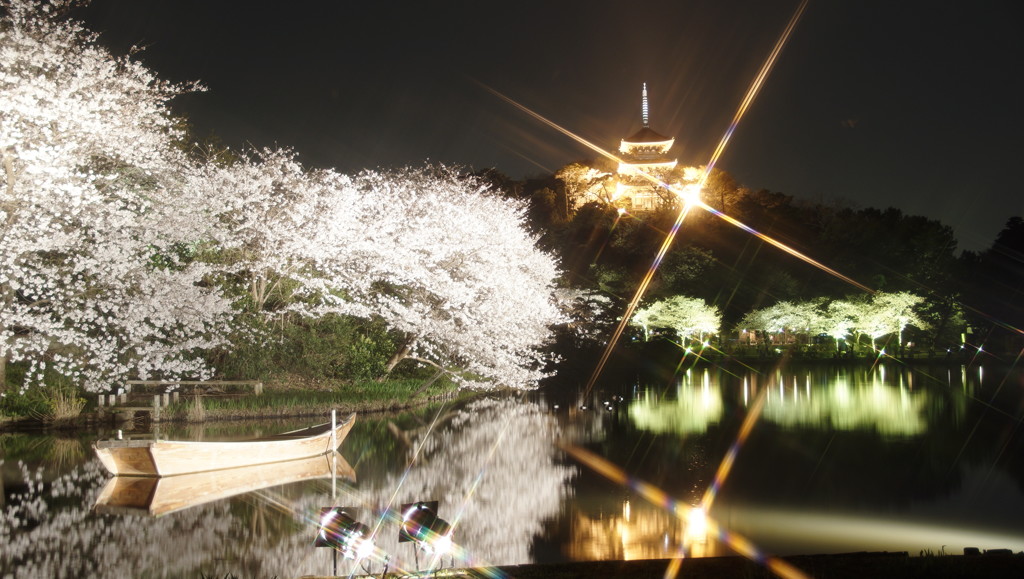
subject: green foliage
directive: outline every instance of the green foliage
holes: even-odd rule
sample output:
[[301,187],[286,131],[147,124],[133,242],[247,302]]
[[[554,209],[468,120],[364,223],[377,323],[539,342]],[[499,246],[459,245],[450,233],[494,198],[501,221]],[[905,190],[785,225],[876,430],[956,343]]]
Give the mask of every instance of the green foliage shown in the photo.
[[589,275],[601,293],[613,296],[617,296],[624,299],[628,299],[630,293],[635,287],[634,282],[625,270],[620,268],[614,268],[610,266],[598,265],[591,268]]
[[397,347],[393,338],[381,323],[331,314],[318,319],[284,316],[267,323],[263,317],[252,317],[253,334],[263,336],[262,340],[247,340],[237,345],[235,350],[216,361],[218,374],[227,378],[264,379],[285,376],[295,376],[314,381],[365,380],[377,378],[383,374],[388,360]]
[[[46,418],[64,418],[68,408],[76,408],[80,411],[85,405],[82,390],[72,384],[70,380],[58,374],[51,369],[47,369],[41,385],[32,386],[26,389],[14,388],[7,389],[0,398],[0,416]],[[13,384],[23,384],[27,365],[23,363],[7,365],[7,380]]]
[[149,258],[150,265],[153,269],[162,270],[180,270],[187,264],[194,260],[200,249],[199,243],[177,243],[168,248],[160,248],[150,244],[149,248],[152,252]]
[[0,415],[15,417],[42,416],[49,412],[50,408],[49,398],[45,390],[39,387],[31,387],[23,392],[16,389],[5,393],[0,399]]
[[676,294],[686,292],[689,286],[698,281],[703,274],[714,267],[714,258],[710,251],[703,248],[691,245],[669,251],[666,255],[658,271],[659,278],[663,285],[663,291],[668,294]]

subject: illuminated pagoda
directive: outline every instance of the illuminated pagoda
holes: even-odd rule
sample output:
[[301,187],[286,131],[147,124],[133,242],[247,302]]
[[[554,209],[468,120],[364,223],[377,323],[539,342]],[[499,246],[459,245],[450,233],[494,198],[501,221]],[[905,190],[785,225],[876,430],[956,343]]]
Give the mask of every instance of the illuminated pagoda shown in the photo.
[[646,84],[644,82],[642,96],[642,128],[631,136],[622,140],[620,145],[621,161],[618,168],[618,184],[616,190],[615,205],[630,210],[653,210],[664,204],[673,200],[674,196],[661,184],[668,181],[670,173],[676,168],[677,160],[669,158],[668,154],[674,143],[674,138],[665,136],[651,129],[649,125],[649,110]]

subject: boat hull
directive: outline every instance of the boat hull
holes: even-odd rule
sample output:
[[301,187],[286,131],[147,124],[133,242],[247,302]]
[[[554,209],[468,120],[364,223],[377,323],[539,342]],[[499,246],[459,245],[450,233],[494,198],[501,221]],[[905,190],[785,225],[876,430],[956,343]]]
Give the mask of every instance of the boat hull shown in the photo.
[[94,505],[94,510],[101,514],[136,515],[157,517],[244,493],[306,480],[329,478],[333,476],[354,482],[356,478],[355,470],[336,452],[299,460],[164,477],[119,476],[111,478],[103,488]]
[[355,421],[355,414],[351,414],[336,426],[333,437],[329,424],[257,440],[218,442],[154,440],[120,440],[98,441],[93,445],[98,458],[112,474],[122,476],[170,476],[295,460],[328,453],[337,449],[347,435]]

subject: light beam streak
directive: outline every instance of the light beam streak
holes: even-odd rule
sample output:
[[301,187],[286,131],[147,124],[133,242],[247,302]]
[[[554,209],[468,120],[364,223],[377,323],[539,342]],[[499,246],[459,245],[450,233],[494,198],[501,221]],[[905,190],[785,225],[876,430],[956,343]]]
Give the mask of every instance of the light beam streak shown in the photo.
[[510,98],[490,87],[480,84],[484,89],[491,93],[525,113],[590,149],[611,160],[621,163],[623,160],[599,146],[591,142],[549,119]]
[[758,393],[745,418],[736,439],[721,462],[712,482],[706,490],[701,500],[700,507],[705,513],[709,512],[718,493],[728,476],[734,463],[739,450],[745,442],[761,414],[768,388],[762,388]]
[[765,242],[837,278],[870,294],[875,294],[876,290],[864,285],[785,244],[748,226],[732,217],[725,214],[701,202],[697,202],[696,205],[735,226],[751,234]]

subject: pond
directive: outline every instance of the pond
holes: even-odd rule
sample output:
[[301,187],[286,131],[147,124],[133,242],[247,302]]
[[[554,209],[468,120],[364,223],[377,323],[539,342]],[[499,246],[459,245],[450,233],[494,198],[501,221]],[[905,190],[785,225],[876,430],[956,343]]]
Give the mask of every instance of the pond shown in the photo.
[[[780,555],[877,551],[960,554],[964,547],[1024,549],[1024,467],[1021,422],[1024,411],[1024,373],[979,367],[904,367],[888,364],[871,367],[789,367],[785,369],[689,369],[666,384],[636,379],[609,380],[582,400],[578,387],[556,386],[524,396],[485,397],[458,404],[440,404],[405,414],[361,416],[342,446],[339,461],[353,469],[355,476],[318,476],[161,512],[96,505],[110,478],[93,454],[90,443],[108,431],[68,439],[48,434],[0,433],[0,577],[295,577],[314,574],[381,572],[386,561],[390,569],[425,569],[431,565],[502,565],[539,562],[731,555],[740,536],[763,554]],[[438,501],[438,515],[454,524],[455,553],[434,562],[411,543],[400,543],[394,513],[415,501]],[[357,564],[313,544],[322,507],[341,506],[375,530],[376,556]],[[160,437],[209,440],[269,434],[309,425],[295,420],[161,427]]]

